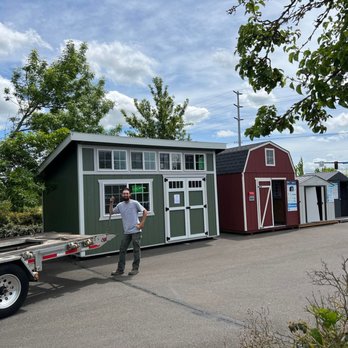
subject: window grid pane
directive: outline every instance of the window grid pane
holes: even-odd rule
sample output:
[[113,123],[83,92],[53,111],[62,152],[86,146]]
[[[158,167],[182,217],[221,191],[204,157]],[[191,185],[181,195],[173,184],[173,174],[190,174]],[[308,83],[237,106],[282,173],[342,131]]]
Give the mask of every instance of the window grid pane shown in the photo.
[[149,184],[147,183],[135,183],[129,185],[130,189],[132,193],[132,198],[136,200],[142,205],[143,205],[146,210],[150,211],[149,188]]
[[126,151],[115,151],[113,152],[114,156],[114,169],[117,170],[124,170],[127,168],[126,165]]
[[195,155],[196,166],[196,170],[204,170],[205,166],[204,159],[204,155]]
[[105,210],[105,214],[109,214],[109,205],[110,199],[113,195],[115,198],[114,207],[120,202],[122,201],[122,191],[125,186],[126,188],[126,183],[122,184],[112,185],[105,185],[104,188],[104,198]]
[[172,170],[181,170],[181,154],[172,154]]
[[143,168],[143,153],[141,152],[133,152],[132,151],[131,156],[132,169],[138,169],[142,170]]
[[155,170],[156,168],[156,157],[154,152],[144,152],[144,158],[145,170]]
[[168,153],[161,153],[160,156],[160,169],[163,170],[169,170],[170,168],[170,158]]
[[112,169],[112,152],[110,151],[100,151],[98,152],[99,156],[99,168],[102,169]]
[[274,152],[271,150],[266,150],[266,157],[267,165],[274,165]]
[[194,155],[188,154],[186,154],[185,157],[185,169],[188,170],[192,170],[196,169],[194,167]]

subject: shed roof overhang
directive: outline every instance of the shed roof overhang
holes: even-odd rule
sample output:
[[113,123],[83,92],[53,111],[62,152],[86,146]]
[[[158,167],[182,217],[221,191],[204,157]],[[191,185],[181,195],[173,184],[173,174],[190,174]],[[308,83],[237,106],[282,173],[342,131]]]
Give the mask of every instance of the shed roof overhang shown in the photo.
[[119,136],[111,136],[96,134],[92,134],[75,132],[71,132],[67,137],[47,158],[41,165],[39,169],[39,174],[41,174],[50,163],[66,148],[73,142],[81,143],[96,144],[121,145],[162,148],[184,149],[201,150],[210,150],[216,152],[222,151],[226,149],[226,143],[208,142],[186,141],[159,139],[142,138]]

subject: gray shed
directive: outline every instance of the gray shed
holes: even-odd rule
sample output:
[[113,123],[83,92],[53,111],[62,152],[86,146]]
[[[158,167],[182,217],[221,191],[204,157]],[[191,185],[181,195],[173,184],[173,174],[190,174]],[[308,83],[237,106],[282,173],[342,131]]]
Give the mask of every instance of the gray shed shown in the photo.
[[300,209],[300,220],[302,224],[314,222],[334,220],[335,218],[334,189],[334,185],[314,174],[300,177],[297,178],[299,185],[299,195],[300,199],[299,203]]
[[339,171],[334,172],[328,172],[314,173],[319,177],[327,181],[332,184],[333,184],[332,188],[333,192],[332,193],[334,197],[335,209],[335,217],[338,218],[344,217],[348,217],[348,177]]

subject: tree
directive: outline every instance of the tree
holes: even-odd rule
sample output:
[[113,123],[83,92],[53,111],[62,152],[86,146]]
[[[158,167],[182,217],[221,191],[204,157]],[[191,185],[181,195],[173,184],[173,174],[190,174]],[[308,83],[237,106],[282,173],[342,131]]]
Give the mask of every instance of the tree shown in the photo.
[[304,165],[302,157],[301,158],[299,162],[295,167],[296,176],[298,176],[299,177],[304,175]]
[[95,76],[91,71],[86,58],[87,44],[82,43],[77,50],[73,42],[69,40],[60,58],[50,64],[45,60],[40,58],[36,49],[31,52],[24,66],[15,70],[11,80],[14,89],[5,88],[5,99],[14,102],[18,105],[18,114],[10,118],[13,126],[9,137],[13,137],[16,133],[30,130],[35,131],[42,131],[49,133],[61,128],[65,128],[76,131],[96,133],[102,133],[103,129],[99,122],[114,106],[113,102],[105,98],[105,80],[94,81]]
[[[269,135],[274,130],[281,132],[287,129],[292,133],[296,122],[303,120],[314,133],[322,133],[326,131],[325,122],[332,116],[326,109],[334,109],[339,105],[344,108],[348,108],[348,82],[347,78],[348,66],[348,43],[347,36],[348,16],[346,0],[291,0],[276,19],[265,19],[260,7],[266,7],[267,0],[237,0],[238,4],[232,7],[228,12],[235,13],[239,7],[244,7],[248,22],[240,27],[236,51],[240,58],[236,68],[243,79],[247,79],[254,91],[264,90],[269,93],[277,87],[283,87],[288,86],[299,95],[299,100],[287,109],[283,114],[279,114],[275,105],[264,105],[259,108],[254,125],[247,129],[245,134],[251,138]],[[296,76],[288,76],[282,68],[274,66],[272,59],[281,49],[291,64],[296,64]],[[306,16],[318,12],[313,26],[313,30],[308,36],[304,36],[299,28],[302,22],[308,20]],[[312,40],[317,36],[317,46],[313,48]]]
[[315,173],[326,172],[333,172],[337,171],[333,168],[327,167],[323,166],[325,167],[320,168],[322,169],[317,168],[315,169]]
[[[11,203],[14,210],[20,210],[40,204],[40,197],[43,187],[36,177],[39,165],[43,160],[67,135],[71,131],[106,133],[100,124],[100,120],[113,108],[114,103],[106,98],[105,83],[103,79],[95,81],[95,77],[89,66],[86,57],[87,46],[84,42],[77,49],[73,42],[69,41],[63,51],[61,56],[50,64],[39,56],[35,49],[30,53],[26,62],[23,66],[14,70],[11,81],[13,88],[5,88],[5,99],[18,104],[18,112],[10,118],[13,126],[8,137],[0,142],[0,177],[2,192]],[[116,126],[112,134],[120,130],[120,126]]]
[[126,111],[122,109],[121,112],[125,118],[126,121],[133,129],[126,131],[126,134],[133,137],[140,137],[166,139],[177,140],[190,140],[190,136],[188,136],[184,127],[188,125],[184,121],[184,115],[189,102],[187,98],[182,105],[174,105],[174,97],[169,95],[168,90],[168,86],[163,87],[163,81],[159,76],[152,79],[154,86],[149,85],[150,91],[155,103],[155,107],[151,106],[151,104],[148,100],[144,99],[140,102],[136,99],[134,99],[134,103],[137,110],[142,117],[138,117],[135,113],[128,115]]

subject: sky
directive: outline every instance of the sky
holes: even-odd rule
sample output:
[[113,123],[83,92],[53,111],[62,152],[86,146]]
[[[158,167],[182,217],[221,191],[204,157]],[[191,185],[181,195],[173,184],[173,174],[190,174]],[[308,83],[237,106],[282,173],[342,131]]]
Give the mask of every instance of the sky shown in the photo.
[[[250,140],[243,135],[245,129],[252,125],[258,107],[264,104],[275,104],[280,112],[285,110],[299,98],[288,88],[275,90],[269,94],[263,91],[254,93],[246,81],[241,79],[235,69],[238,59],[234,54],[239,26],[245,22],[246,18],[241,11],[234,15],[227,14],[227,10],[235,4],[235,0],[178,0],[174,1],[154,0],[141,1],[131,0],[59,0],[0,0],[0,139],[8,134],[10,127],[9,117],[17,112],[16,104],[4,100],[3,89],[10,86],[10,80],[14,69],[21,66],[32,49],[37,49],[41,57],[50,62],[58,58],[68,39],[77,43],[86,42],[89,48],[87,54],[88,61],[97,78],[103,77],[106,81],[107,97],[115,101],[116,106],[101,122],[106,129],[120,122],[126,128],[120,109],[135,113],[133,98],[152,100],[148,86],[155,76],[160,76],[178,105],[189,98],[189,106],[185,115],[185,122],[193,124],[186,128],[193,141],[223,142],[229,147],[238,146],[237,101],[236,91],[240,92],[242,145],[251,144]],[[327,123],[327,133],[323,135],[314,135],[304,123],[298,123],[293,134],[277,132],[265,138],[255,139],[255,142],[272,141],[290,152],[294,165],[303,159],[306,172],[313,172],[320,161],[348,161],[348,109],[334,109],[333,116]],[[271,17],[279,14],[284,4],[283,0],[275,2],[265,10]],[[274,62],[289,70],[294,71],[282,53],[276,53],[273,58]],[[314,14],[301,27],[303,34],[310,33],[313,28]],[[346,174],[348,164],[340,164],[339,169]]]

